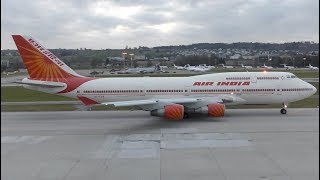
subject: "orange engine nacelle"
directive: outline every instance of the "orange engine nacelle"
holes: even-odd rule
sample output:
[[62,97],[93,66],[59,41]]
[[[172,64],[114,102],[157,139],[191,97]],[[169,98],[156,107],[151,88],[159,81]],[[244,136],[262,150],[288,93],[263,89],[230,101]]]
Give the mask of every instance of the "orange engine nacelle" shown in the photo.
[[208,105],[197,110],[196,112],[199,112],[203,114],[207,114],[208,116],[215,117],[220,117],[224,116],[225,106],[224,104],[220,104],[216,103],[218,104],[208,104]]
[[168,105],[164,106],[164,109],[160,109],[152,110],[151,113],[152,116],[156,116],[165,117],[167,119],[178,120],[183,119],[184,115],[184,106],[182,105],[175,104],[171,105]]
[[224,116],[225,109],[225,105],[223,104],[209,104],[208,107],[208,116],[216,117],[220,117]]

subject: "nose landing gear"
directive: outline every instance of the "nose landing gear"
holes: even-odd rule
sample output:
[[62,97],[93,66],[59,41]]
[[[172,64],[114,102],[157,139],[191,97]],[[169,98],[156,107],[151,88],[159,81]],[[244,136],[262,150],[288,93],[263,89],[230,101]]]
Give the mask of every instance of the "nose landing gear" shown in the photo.
[[286,114],[287,112],[286,108],[287,110],[287,105],[284,103],[283,102],[282,109],[280,111],[281,114]]
[[283,108],[280,110],[281,114],[286,114],[287,112],[287,110]]

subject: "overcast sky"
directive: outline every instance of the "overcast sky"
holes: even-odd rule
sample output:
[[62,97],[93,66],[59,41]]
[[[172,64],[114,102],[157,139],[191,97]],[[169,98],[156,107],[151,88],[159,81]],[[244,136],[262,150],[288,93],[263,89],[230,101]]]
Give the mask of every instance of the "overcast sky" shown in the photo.
[[47,48],[73,48],[112,49],[130,47],[146,46],[150,47],[166,45],[178,45],[205,42],[213,43],[218,42],[277,42],[310,41],[319,42],[319,0],[202,0],[120,0],[116,1],[88,0],[66,0],[62,1],[52,0],[34,0],[30,1],[20,0],[1,0],[1,49],[16,49],[10,34],[18,34],[31,35]]

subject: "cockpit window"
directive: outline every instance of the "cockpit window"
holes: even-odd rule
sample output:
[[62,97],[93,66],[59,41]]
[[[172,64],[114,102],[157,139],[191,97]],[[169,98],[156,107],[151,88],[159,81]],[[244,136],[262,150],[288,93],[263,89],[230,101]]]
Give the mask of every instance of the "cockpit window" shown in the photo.
[[286,78],[298,78],[294,75],[287,75]]

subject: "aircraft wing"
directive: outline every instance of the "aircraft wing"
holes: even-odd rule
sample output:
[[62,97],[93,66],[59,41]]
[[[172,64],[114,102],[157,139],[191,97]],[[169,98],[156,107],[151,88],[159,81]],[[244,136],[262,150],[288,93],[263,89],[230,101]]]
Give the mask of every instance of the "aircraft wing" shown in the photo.
[[170,104],[177,103],[175,104],[191,103],[199,101],[195,98],[179,98],[175,99],[158,99],[140,100],[123,101],[109,102],[105,102],[101,104],[110,105],[114,105],[115,107],[128,106],[135,106],[146,105],[150,105],[160,103],[166,103]]
[[233,102],[233,101],[232,97],[209,97],[211,98],[205,97],[200,97],[198,98],[185,98],[165,99],[158,99],[138,100],[127,101],[107,102],[102,103],[100,104],[108,105],[112,105],[116,107],[135,106],[137,106],[144,110],[149,110],[160,109],[167,105],[172,104],[180,104],[190,108],[197,108],[205,106],[209,104],[219,103],[224,104],[224,103]]
[[125,101],[109,102],[105,102],[100,104],[108,105],[112,105],[116,107],[132,106],[147,105],[153,104],[157,103],[156,100],[134,100],[130,101]]

